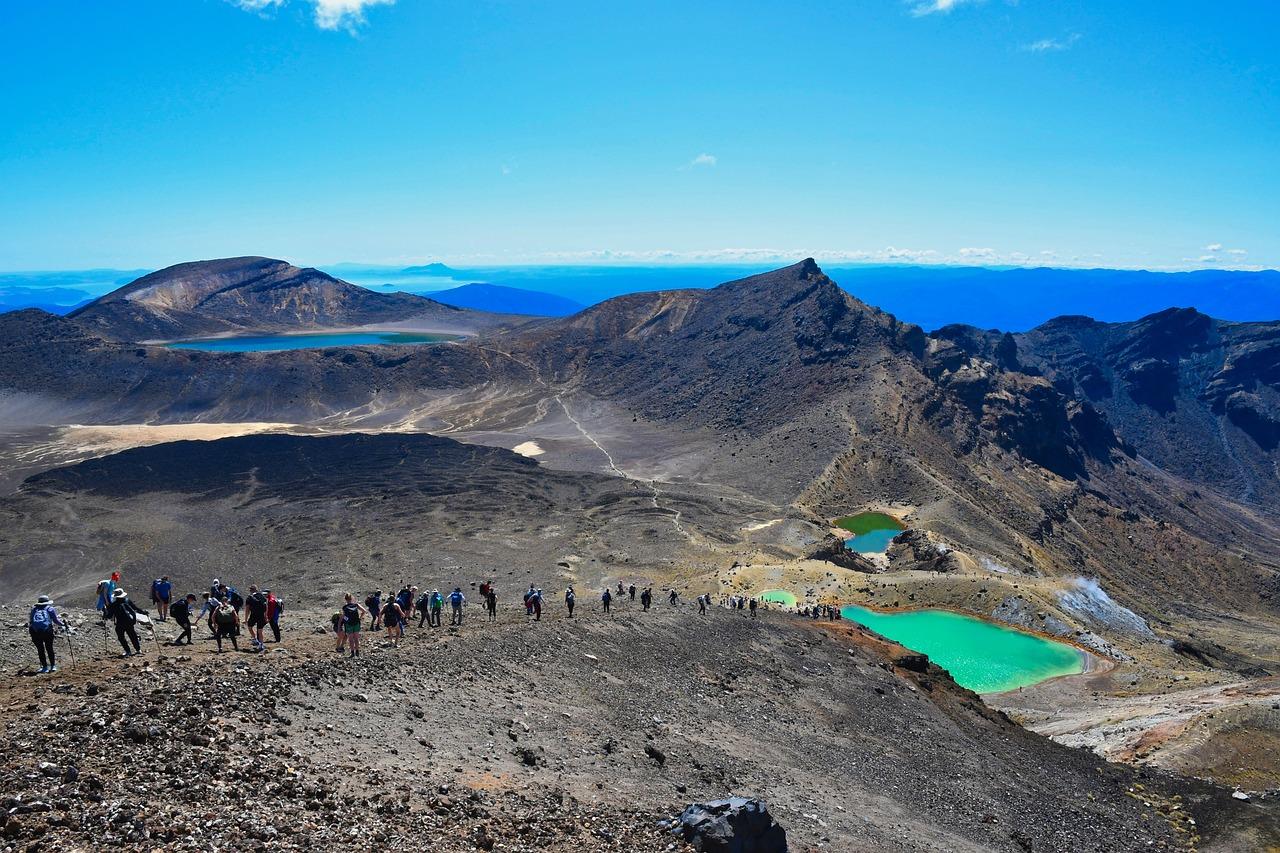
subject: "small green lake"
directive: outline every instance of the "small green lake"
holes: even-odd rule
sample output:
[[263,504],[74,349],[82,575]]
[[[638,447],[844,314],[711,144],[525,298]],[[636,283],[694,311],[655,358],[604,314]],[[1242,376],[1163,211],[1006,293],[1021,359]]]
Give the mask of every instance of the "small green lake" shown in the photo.
[[171,348],[219,352],[260,352],[370,345],[419,345],[455,340],[458,336],[438,334],[398,332],[335,332],[331,333],[309,333],[213,338],[176,341],[166,345]]
[[834,520],[834,525],[855,535],[851,538],[846,540],[845,544],[847,548],[859,553],[881,553],[885,551],[892,539],[907,528],[901,521],[887,514],[878,512],[864,512]]
[[791,608],[795,607],[798,600],[796,595],[790,591],[778,589],[767,590],[760,594],[759,599],[765,602],[779,604]]
[[933,662],[946,669],[958,684],[979,693],[997,692],[1028,686],[1050,678],[1083,672],[1084,654],[1070,645],[954,612],[928,609],[899,612],[880,612],[853,605],[841,607],[841,615],[911,649],[926,654]]

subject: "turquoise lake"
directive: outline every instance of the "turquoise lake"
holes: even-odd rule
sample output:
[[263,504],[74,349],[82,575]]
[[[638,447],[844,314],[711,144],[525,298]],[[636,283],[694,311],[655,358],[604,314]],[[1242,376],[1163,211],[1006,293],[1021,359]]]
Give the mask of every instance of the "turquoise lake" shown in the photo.
[[326,333],[254,336],[184,340],[168,344],[169,348],[221,352],[259,352],[371,345],[411,345],[437,343],[457,339],[457,336],[438,334],[387,332],[338,332]]
[[882,553],[887,549],[892,539],[902,531],[896,528],[874,530],[854,537],[845,541],[846,548],[859,553]]
[[1028,686],[1050,678],[1083,672],[1085,658],[1081,651],[1069,645],[953,612],[929,609],[901,612],[880,612],[853,605],[841,607],[841,615],[911,649],[926,654],[933,662],[946,669],[958,684],[979,693],[997,692]]

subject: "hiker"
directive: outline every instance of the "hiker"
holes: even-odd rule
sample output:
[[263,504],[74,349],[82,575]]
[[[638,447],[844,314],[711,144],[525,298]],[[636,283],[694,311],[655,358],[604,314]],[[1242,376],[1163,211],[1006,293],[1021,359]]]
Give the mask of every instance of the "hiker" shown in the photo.
[[219,603],[219,599],[207,592],[202,593],[203,601],[202,609],[196,618],[205,620],[211,633],[216,633],[213,620],[213,615]]
[[244,599],[235,587],[224,584],[220,587],[221,598],[231,606],[236,611],[238,618],[244,605]]
[[485,601],[488,613],[488,621],[492,622],[496,621],[497,596],[495,583],[490,582],[486,584]]
[[265,591],[268,603],[267,610],[268,623],[273,633],[274,642],[279,643],[281,639],[281,634],[279,621],[284,609],[282,598],[276,595],[269,589]]
[[263,641],[263,633],[267,623],[268,600],[265,594],[260,591],[256,585],[250,585],[249,590],[249,595],[245,602],[246,616],[246,623],[249,630],[249,636],[255,651],[261,652],[265,651],[265,645]]
[[429,617],[430,610],[431,594],[424,591],[418,598],[416,602],[416,607],[419,618],[419,628],[422,627]]
[[670,591],[669,601],[672,606],[676,605],[678,596],[676,589],[672,588]]
[[609,588],[605,586],[601,598],[604,613],[609,615],[612,598],[612,594]]
[[406,584],[399,592],[396,597],[396,602],[400,608],[400,627],[403,628],[411,612],[414,594],[412,589]]
[[706,598],[702,595],[697,596],[697,602],[699,610],[700,615],[706,615]]
[[523,594],[523,602],[526,609],[526,617],[529,617],[533,615],[533,598],[535,594],[535,586],[531,583],[530,588]]
[[571,585],[567,587],[565,594],[565,603],[568,613],[568,618],[572,618],[575,604],[576,596],[573,586]]
[[215,578],[212,581],[210,588],[210,597],[217,599],[221,597],[223,586],[219,579]]
[[619,580],[617,587],[617,591],[616,595],[620,598],[624,596],[624,588],[623,583]]
[[541,588],[539,588],[535,591],[534,602],[534,617],[535,621],[540,621],[542,612],[543,602],[543,592]]
[[66,625],[61,621],[51,600],[48,595],[40,595],[29,614],[28,626],[32,642],[36,646],[41,665],[39,673],[57,672],[54,644],[56,627],[66,629]]
[[403,634],[401,626],[403,616],[403,612],[397,600],[393,598],[388,601],[382,612],[383,622],[386,629],[386,637],[393,647],[398,647],[399,641]]
[[114,586],[111,580],[105,579],[99,582],[97,586],[97,599],[95,604],[95,608],[99,613],[100,619],[105,622],[105,612],[111,603]]
[[240,616],[237,610],[227,601],[220,601],[217,606],[212,617],[215,630],[214,636],[217,643],[218,653],[223,653],[223,639],[229,639],[234,649],[238,652],[238,644],[237,637],[239,632]]
[[335,652],[341,652],[346,643],[342,619],[343,615],[341,610],[337,610],[331,616],[331,623],[336,639],[336,645]]
[[629,597],[631,601],[635,601],[636,597],[636,586],[632,583],[628,588]]
[[344,598],[344,603],[341,613],[342,632],[350,647],[350,657],[354,658],[359,655],[359,643],[362,618],[366,611],[355,600],[353,594],[347,593]]
[[647,612],[650,608],[652,600],[652,589],[647,587],[642,592],[640,597],[643,611]]
[[371,630],[377,630],[380,623],[382,606],[381,601],[382,594],[381,591],[375,591],[365,598],[365,607],[371,618]]
[[183,631],[176,640],[172,641],[171,645],[180,645],[185,644],[190,645],[192,641],[191,611],[196,601],[196,596],[190,592],[185,598],[181,598],[174,602],[170,610],[172,617]]
[[463,606],[465,603],[465,597],[460,587],[455,587],[455,590],[450,594],[449,599],[451,607],[451,625],[462,625],[463,621]]
[[137,654],[141,654],[140,643],[135,626],[138,620],[138,614],[145,612],[132,603],[123,589],[116,588],[113,593],[112,603],[105,614],[115,621],[115,628],[117,637],[123,649],[122,658]]
[[754,619],[757,615],[757,609],[758,603],[756,598],[751,598],[749,604],[750,617]]
[[441,617],[443,602],[443,597],[438,589],[433,589],[430,602],[431,612],[429,623],[432,627],[441,627]]
[[165,575],[153,581],[151,588],[151,600],[156,606],[159,621],[166,621],[169,611],[172,592],[172,584],[166,574]]
[[484,581],[480,583],[478,590],[482,600],[487,600],[488,593],[491,585],[491,581]]

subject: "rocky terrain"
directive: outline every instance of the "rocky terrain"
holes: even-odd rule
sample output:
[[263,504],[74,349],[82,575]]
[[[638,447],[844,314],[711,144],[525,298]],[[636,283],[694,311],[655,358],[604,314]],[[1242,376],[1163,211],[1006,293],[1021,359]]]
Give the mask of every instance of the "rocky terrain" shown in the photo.
[[[25,311],[0,316],[0,480],[12,487],[0,499],[0,599],[26,600],[39,591],[86,603],[94,582],[115,567],[143,579],[167,572],[183,587],[202,589],[212,577],[246,577],[281,590],[312,619],[344,590],[498,580],[506,591],[534,582],[550,590],[630,582],[725,594],[791,589],[805,602],[848,602],[888,608],[943,606],[1050,635],[1089,650],[1095,670],[986,700],[1031,728],[1082,749],[1069,751],[1013,725],[932,670],[896,686],[944,717],[877,717],[858,690],[891,692],[844,667],[831,630],[776,620],[769,640],[721,612],[714,631],[685,630],[690,621],[617,622],[628,644],[612,645],[584,624],[531,634],[515,624],[431,645],[428,665],[402,650],[349,670],[379,710],[430,680],[453,643],[502,674],[456,669],[461,713],[438,711],[448,737],[509,773],[492,743],[534,741],[505,782],[531,772],[555,785],[509,802],[510,815],[558,794],[590,820],[634,825],[634,834],[590,843],[671,844],[652,824],[688,804],[656,795],[675,762],[632,775],[589,751],[552,760],[579,736],[642,750],[575,711],[659,738],[666,707],[682,708],[681,751],[720,755],[691,765],[680,794],[764,793],[787,823],[821,827],[800,840],[841,849],[1126,849],[1129,838],[1177,849],[1201,835],[1228,850],[1235,829],[1264,833],[1269,811],[1206,832],[1215,815],[1242,808],[1226,788],[1163,776],[1167,770],[1261,793],[1280,786],[1280,763],[1268,749],[1280,727],[1273,711],[1280,665],[1280,516],[1272,489],[1276,450],[1265,427],[1277,390],[1270,324],[1227,324],[1177,310],[1125,325],[1064,318],[1021,336],[950,326],[930,334],[851,298],[809,261],[707,290],[646,293],[612,299],[569,317],[490,329],[458,343],[417,347],[351,347],[275,353],[203,353],[128,342],[87,320]],[[851,556],[833,536],[831,519],[864,509],[893,513],[910,527],[882,556]],[[353,702],[327,697],[341,663],[318,663],[288,688],[326,732],[366,733],[347,724]],[[470,725],[510,689],[561,727],[552,741]],[[1153,805],[1099,814],[1069,792],[1089,792],[1112,808],[1117,790],[1089,788],[1094,773]],[[742,787],[698,774],[765,746],[776,775],[737,764]],[[873,671],[903,650],[845,633]],[[751,703],[737,708],[700,680],[708,666]],[[626,669],[565,670],[579,646]],[[326,780],[352,759],[319,740]],[[1174,794],[1216,804],[1187,825]],[[1047,807],[1055,803],[1058,827],[1086,818],[1078,835],[1054,835]],[[1098,755],[1143,766],[1150,779],[1099,762]],[[1026,771],[1048,762],[1065,791]],[[857,824],[853,802],[886,807]],[[812,636],[821,636],[827,669],[814,665]],[[271,665],[295,675],[304,662],[288,656]],[[979,763],[949,774],[948,764],[976,754]],[[908,789],[925,799],[885,803]],[[381,747],[360,758],[377,771]],[[1169,800],[1142,798],[1156,784]]]
[[504,321],[496,315],[468,311],[418,296],[399,293],[379,293],[344,282],[318,270],[297,268],[283,261],[257,256],[178,264],[144,276],[76,310],[68,315],[95,335],[122,341],[168,340],[240,333],[349,327],[408,320],[432,325],[446,331],[493,327]]
[[8,814],[1,832],[20,849],[31,844],[299,849],[333,845],[425,843],[438,850],[667,850],[684,848],[665,825],[689,803],[731,794],[763,797],[784,827],[792,850],[1250,850],[1269,843],[1270,800],[1239,801],[1211,786],[1104,762],[1085,751],[1064,748],[1012,725],[934,667],[845,623],[817,623],[767,611],[756,621],[717,607],[701,618],[692,607],[661,604],[648,614],[626,601],[608,618],[585,598],[573,621],[553,602],[541,622],[528,622],[504,586],[502,616],[494,625],[480,621],[475,607],[461,629],[412,629],[400,650],[387,648],[368,633],[360,660],[334,656],[331,638],[311,634],[325,619],[296,612],[287,617],[285,641],[266,655],[214,654],[206,636],[190,649],[165,649],[125,663],[104,657],[92,617],[79,627],[77,664],[54,677],[12,678],[0,690],[13,757],[0,774]]

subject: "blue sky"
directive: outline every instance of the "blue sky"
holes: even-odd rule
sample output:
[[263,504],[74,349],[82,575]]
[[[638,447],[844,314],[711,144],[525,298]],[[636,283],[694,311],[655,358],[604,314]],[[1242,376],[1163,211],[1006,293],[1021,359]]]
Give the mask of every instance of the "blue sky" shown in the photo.
[[997,263],[1176,268],[1280,264],[1280,4],[1019,0],[844,0],[840,2],[465,2],[337,0],[4,0],[0,19],[0,270],[158,266],[194,258],[261,253],[308,264],[441,260],[458,263],[787,259]]

